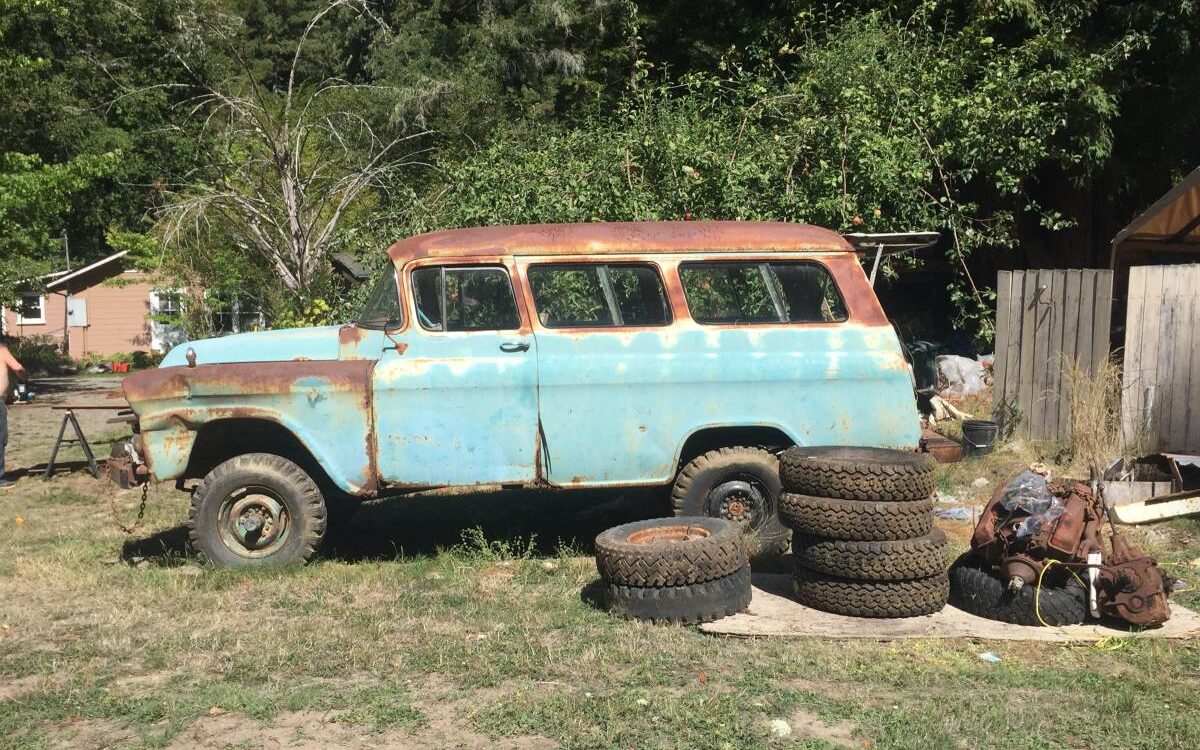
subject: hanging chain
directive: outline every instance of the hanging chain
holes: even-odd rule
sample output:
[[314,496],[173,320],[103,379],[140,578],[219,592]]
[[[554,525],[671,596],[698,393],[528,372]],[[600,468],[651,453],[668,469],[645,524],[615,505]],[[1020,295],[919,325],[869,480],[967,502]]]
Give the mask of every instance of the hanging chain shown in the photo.
[[109,506],[114,518],[116,525],[125,533],[131,535],[139,528],[143,520],[147,504],[149,487],[149,483],[147,482],[142,484],[141,500],[136,518],[134,522],[131,526],[127,527],[122,523],[119,516],[112,496],[109,497]]

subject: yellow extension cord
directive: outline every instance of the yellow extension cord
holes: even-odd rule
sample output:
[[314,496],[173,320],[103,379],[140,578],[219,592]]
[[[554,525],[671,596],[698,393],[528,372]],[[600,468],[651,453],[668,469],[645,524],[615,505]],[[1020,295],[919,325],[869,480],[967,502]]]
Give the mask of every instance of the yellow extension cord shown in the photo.
[[[1042,625],[1046,627],[1052,627],[1042,617],[1040,613],[1040,594],[1043,578],[1047,570],[1055,564],[1064,565],[1085,590],[1089,590],[1088,586],[1078,575],[1071,566],[1054,559],[1048,559],[1039,574],[1035,594],[1035,614]],[[1095,642],[1094,646],[1099,650],[1108,651],[1115,651],[1124,648],[1127,642],[1127,638],[1116,636],[1104,636]]]
[[1056,564],[1064,565],[1068,570],[1084,588],[1086,592],[1089,588],[1073,569],[1060,561],[1055,559],[1047,559],[1039,574],[1035,591],[1035,615],[1043,627],[1053,627],[1044,620],[1040,613],[1040,592],[1042,588],[1043,577],[1049,568]]

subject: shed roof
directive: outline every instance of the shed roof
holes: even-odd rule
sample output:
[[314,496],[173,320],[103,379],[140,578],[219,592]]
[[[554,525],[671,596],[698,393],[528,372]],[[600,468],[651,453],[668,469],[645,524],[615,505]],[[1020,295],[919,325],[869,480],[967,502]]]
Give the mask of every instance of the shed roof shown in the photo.
[[1112,243],[1112,264],[1115,268],[1122,245],[1135,242],[1153,245],[1158,250],[1192,252],[1200,251],[1200,168],[1197,168],[1173,188],[1161,197],[1115,236]]
[[118,252],[84,267],[74,271],[66,273],[53,281],[45,285],[48,289],[58,286],[117,260],[125,256],[130,251],[126,250]]
[[740,252],[760,250],[848,252],[853,249],[840,235],[831,230],[804,224],[783,222],[697,221],[664,221],[660,222],[611,222],[498,226],[444,230],[403,239],[391,246],[387,252],[393,260],[401,263],[418,258],[467,258],[480,255],[555,255],[649,253],[665,253],[685,251]]

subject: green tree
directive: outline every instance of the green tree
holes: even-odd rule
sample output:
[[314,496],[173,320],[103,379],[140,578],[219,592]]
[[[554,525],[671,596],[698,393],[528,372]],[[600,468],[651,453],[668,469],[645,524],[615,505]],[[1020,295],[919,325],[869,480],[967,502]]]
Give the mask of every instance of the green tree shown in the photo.
[[[291,295],[296,310],[306,308],[329,276],[328,258],[344,222],[371,204],[377,194],[389,192],[415,154],[408,144],[425,133],[383,127],[368,115],[388,92],[381,86],[350,83],[335,77],[306,81],[302,76],[308,35],[341,10],[372,14],[367,4],[355,0],[332,0],[317,7],[292,49],[291,63],[282,84],[272,84],[250,60],[247,39],[240,24],[210,30],[208,45],[222,45],[237,64],[225,78],[200,84],[192,111],[211,125],[202,135],[210,150],[200,158],[196,169],[170,188],[157,214],[159,235],[170,253],[191,254],[207,237],[220,236],[271,271],[276,288]],[[180,65],[191,67],[185,52],[179,53]]]
[[61,237],[72,198],[98,179],[112,173],[119,159],[120,153],[79,157],[63,164],[45,164],[35,155],[10,152],[0,155],[0,250],[5,260],[0,265],[0,304],[11,304],[20,286],[53,269],[62,257]]

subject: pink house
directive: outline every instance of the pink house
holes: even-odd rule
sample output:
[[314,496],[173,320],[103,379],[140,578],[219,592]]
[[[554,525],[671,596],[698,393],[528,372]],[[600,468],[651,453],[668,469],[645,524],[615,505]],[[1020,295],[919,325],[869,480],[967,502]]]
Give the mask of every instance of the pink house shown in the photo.
[[164,351],[181,339],[180,332],[172,326],[151,322],[150,314],[177,312],[180,295],[173,293],[161,293],[153,287],[148,276],[126,267],[124,250],[77,270],[57,273],[43,279],[44,287],[23,293],[19,309],[3,309],[3,328],[8,335],[16,337],[48,337],[66,342],[68,355],[76,359],[89,355],[107,356],[137,351]]

